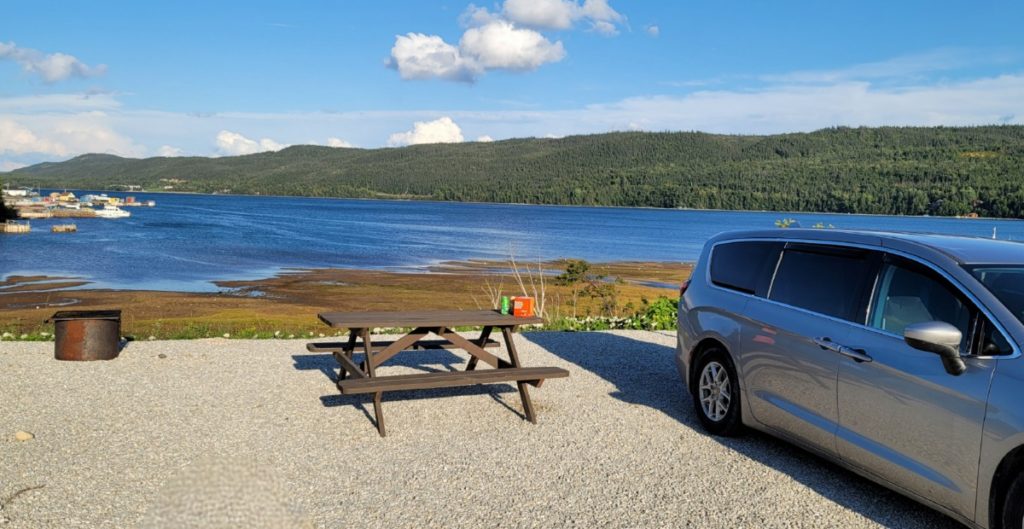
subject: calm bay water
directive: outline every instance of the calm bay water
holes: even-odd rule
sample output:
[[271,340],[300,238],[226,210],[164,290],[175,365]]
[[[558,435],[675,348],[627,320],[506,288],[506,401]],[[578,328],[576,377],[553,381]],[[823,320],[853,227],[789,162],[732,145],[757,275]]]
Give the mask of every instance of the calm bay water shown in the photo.
[[[92,281],[91,288],[215,291],[214,280],[267,278],[286,268],[370,268],[413,271],[445,260],[506,259],[511,249],[520,260],[570,257],[598,261],[695,261],[704,242],[713,235],[726,230],[772,228],[776,219],[795,218],[806,228],[820,221],[838,228],[887,229],[958,234],[990,237],[995,227],[999,239],[1024,240],[1024,222],[1011,220],[933,218],[762,212],[695,211],[329,199],[187,195],[135,193],[139,200],[157,200],[156,208],[130,208],[132,216],[126,219],[35,220],[31,234],[0,236],[0,276],[27,275],[76,276]],[[78,234],[50,234],[52,223],[76,222]]]

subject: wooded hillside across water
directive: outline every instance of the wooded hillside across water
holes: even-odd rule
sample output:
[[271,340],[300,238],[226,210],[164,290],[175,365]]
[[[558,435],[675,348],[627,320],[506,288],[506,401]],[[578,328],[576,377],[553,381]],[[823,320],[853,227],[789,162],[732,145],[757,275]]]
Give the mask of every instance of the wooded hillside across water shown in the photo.
[[517,139],[488,143],[439,144],[377,149],[352,149],[297,145],[277,152],[218,158],[199,157],[127,159],[110,155],[88,154],[60,163],[43,163],[4,174],[6,181],[17,185],[103,189],[132,184],[159,191],[170,185],[177,191],[367,198],[399,198],[518,203],[796,211],[923,215],[962,215],[970,213],[996,217],[1024,217],[1024,126],[986,126],[980,127],[832,128],[814,132],[760,136],[719,135],[689,132],[669,133],[627,132],[545,139]]

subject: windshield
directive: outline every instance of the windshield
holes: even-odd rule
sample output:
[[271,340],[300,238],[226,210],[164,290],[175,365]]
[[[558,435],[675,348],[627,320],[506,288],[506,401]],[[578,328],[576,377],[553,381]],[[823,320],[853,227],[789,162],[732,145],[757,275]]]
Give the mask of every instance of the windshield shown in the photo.
[[1020,320],[1024,323],[1024,267],[1018,266],[979,266],[970,268],[971,273],[980,281]]

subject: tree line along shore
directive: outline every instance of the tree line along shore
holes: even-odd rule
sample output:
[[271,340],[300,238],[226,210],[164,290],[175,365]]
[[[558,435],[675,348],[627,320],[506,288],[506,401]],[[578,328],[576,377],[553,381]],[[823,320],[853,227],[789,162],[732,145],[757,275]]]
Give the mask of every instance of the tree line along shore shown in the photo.
[[1024,216],[1024,125],[967,127],[920,127],[832,128],[811,132],[760,136],[711,134],[694,132],[624,132],[545,139],[537,138],[371,149],[294,146],[275,152],[216,158],[195,157],[132,159],[92,153],[63,162],[38,164],[3,174],[8,183],[16,185],[101,189],[135,185],[154,191],[289,195],[323,197],[424,199],[430,200],[709,209],[801,211],[907,215],[972,215],[1011,218]]

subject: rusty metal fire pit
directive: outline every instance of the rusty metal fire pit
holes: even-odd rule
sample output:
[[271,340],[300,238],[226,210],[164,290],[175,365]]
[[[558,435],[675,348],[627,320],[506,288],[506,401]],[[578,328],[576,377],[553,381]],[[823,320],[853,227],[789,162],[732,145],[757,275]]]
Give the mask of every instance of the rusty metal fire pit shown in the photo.
[[120,332],[121,310],[103,310],[101,311],[61,311],[53,315],[50,319],[55,325],[55,359],[60,360],[83,361],[116,359],[120,350]]

